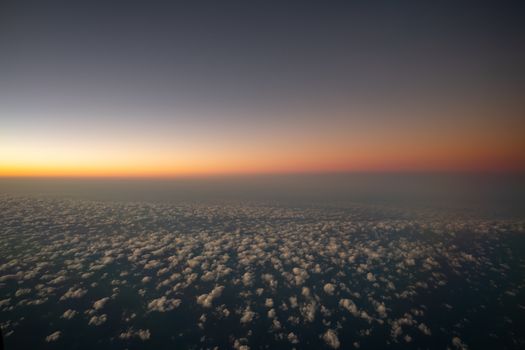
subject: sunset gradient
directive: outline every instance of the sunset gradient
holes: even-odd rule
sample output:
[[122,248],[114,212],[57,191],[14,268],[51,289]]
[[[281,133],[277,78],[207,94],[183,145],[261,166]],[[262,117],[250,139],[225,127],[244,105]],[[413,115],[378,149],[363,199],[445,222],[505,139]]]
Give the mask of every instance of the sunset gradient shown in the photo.
[[404,171],[524,171],[525,160],[524,127],[518,123],[513,127],[487,124],[474,127],[467,125],[462,126],[455,123],[435,125],[413,125],[403,128],[387,125],[360,130],[349,122],[340,122],[338,126],[326,118],[319,125],[287,124],[261,127],[257,129],[218,130],[212,122],[209,128],[216,133],[188,133],[160,126],[156,129],[100,132],[86,131],[84,127],[77,130],[57,130],[40,133],[36,130],[17,130],[2,136],[0,143],[0,175],[5,177],[22,176],[168,177],[237,174],[245,174],[377,171],[381,172]]
[[9,3],[3,10],[10,20],[3,22],[0,46],[0,177],[171,177],[246,174],[358,172],[436,172],[446,171],[525,172],[524,44],[525,31],[518,11],[511,7],[483,6],[466,8],[454,2],[444,5],[416,4],[375,6],[367,3],[343,3],[325,6],[305,2],[246,5],[241,2],[228,5],[213,3],[205,6],[159,3],[144,12],[141,3],[97,3],[24,6]]

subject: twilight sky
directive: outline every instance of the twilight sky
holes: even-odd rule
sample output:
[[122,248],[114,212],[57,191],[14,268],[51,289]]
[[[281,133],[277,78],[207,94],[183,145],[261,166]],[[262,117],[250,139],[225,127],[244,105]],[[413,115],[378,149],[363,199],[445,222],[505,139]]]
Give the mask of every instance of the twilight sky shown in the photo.
[[357,171],[525,171],[525,6],[519,1],[468,2],[454,1],[346,1],[342,2],[276,1],[176,1],[98,1],[3,1],[0,6],[0,176],[163,176],[262,173]]

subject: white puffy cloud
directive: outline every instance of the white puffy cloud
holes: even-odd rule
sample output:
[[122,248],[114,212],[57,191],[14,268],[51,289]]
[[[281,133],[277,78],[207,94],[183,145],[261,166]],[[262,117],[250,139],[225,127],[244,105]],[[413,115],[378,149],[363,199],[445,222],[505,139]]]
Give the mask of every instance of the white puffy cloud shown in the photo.
[[464,343],[463,342],[459,337],[453,337],[452,340],[452,344],[455,348],[463,350],[467,350],[468,348],[468,346]]
[[297,335],[292,332],[290,332],[287,337],[288,341],[293,344],[297,344],[299,343],[299,339],[298,339]]
[[303,284],[309,277],[308,272],[307,274],[306,270],[296,267],[292,269],[292,271],[294,274],[294,281],[297,286],[299,286]]
[[93,303],[93,307],[95,310],[99,310],[102,309],[110,298],[109,297],[105,297],[98,300]]
[[159,266],[160,265],[160,261],[156,260],[150,260],[144,265],[144,269],[153,269]]
[[77,311],[71,309],[67,309],[62,315],[61,318],[68,319],[68,320],[71,319],[77,315]]
[[47,336],[45,339],[46,342],[54,342],[58,340],[61,336],[62,335],[61,331],[57,331]]
[[149,302],[147,307],[148,311],[153,312],[153,311],[162,312],[170,311],[176,308],[181,304],[181,300],[179,299],[169,299],[164,296],[161,297],[153,300]]
[[62,283],[66,281],[66,277],[64,276],[59,276],[55,278],[50,281],[49,280],[49,284],[53,284],[53,285]]
[[420,323],[418,327],[419,330],[424,334],[429,336],[431,335],[431,331],[429,327],[423,323]]
[[16,291],[15,296],[18,297],[26,295],[30,293],[31,291],[31,289],[29,288],[21,288]]
[[261,276],[261,277],[264,282],[270,287],[272,288],[276,288],[278,286],[278,282],[272,274],[266,273]]
[[385,303],[378,303],[378,304],[376,308],[377,313],[378,313],[381,318],[385,318],[387,317],[386,308],[384,304]]
[[311,292],[309,288],[307,287],[303,287],[301,293],[305,298],[309,298],[311,296]]
[[293,308],[297,308],[298,306],[297,297],[293,296],[289,298],[290,303],[290,307]]
[[264,301],[264,306],[271,308],[273,307],[273,299],[271,298],[266,298],[265,303]]
[[302,315],[305,319],[308,322],[312,322],[315,320],[315,316],[317,311],[317,304],[315,301],[311,301],[301,306],[300,311]]
[[[121,318],[126,325],[118,338],[148,340],[150,331],[128,328],[136,317],[151,317],[148,312],[166,312],[179,306],[181,297],[188,301],[188,309],[206,311],[197,321],[205,333],[220,320],[233,314],[241,319],[245,338],[237,339],[237,348],[247,348],[249,338],[255,335],[248,327],[258,317],[255,311],[262,306],[265,313],[262,321],[268,323],[275,341],[295,343],[317,316],[328,330],[319,338],[333,348],[338,343],[337,334],[353,316],[370,323],[355,332],[361,336],[377,335],[377,327],[390,327],[391,342],[417,342],[422,335],[432,336],[430,328],[422,322],[426,308],[422,305],[415,309],[410,302],[424,288],[426,293],[446,285],[451,272],[470,282],[488,266],[502,277],[508,276],[511,266],[499,263],[490,264],[489,243],[499,241],[509,227],[517,227],[516,231],[524,232],[524,224],[478,222],[474,220],[442,222],[441,218],[404,220],[381,219],[357,220],[351,211],[329,212],[304,208],[299,210],[285,207],[238,205],[179,205],[133,203],[134,205],[72,201],[62,205],[74,214],[78,210],[77,216],[53,217],[58,223],[57,229],[50,229],[43,241],[37,224],[31,229],[31,220],[26,221],[29,242],[42,242],[39,250],[14,254],[6,248],[0,270],[0,311],[27,317],[32,305],[85,297],[90,285],[101,290],[112,290],[110,297],[92,301],[94,306],[84,312],[91,326],[107,322],[105,311],[110,298],[118,302],[124,288],[134,288],[145,302],[146,314],[136,310],[125,310]],[[460,233],[466,231],[475,233],[476,244],[465,248],[456,244]],[[87,226],[86,235],[70,231],[70,220],[78,220]],[[55,316],[68,320],[78,316],[77,310],[60,310]],[[507,299],[520,293],[516,284],[501,291]],[[17,232],[10,222],[5,220],[7,238],[5,247],[9,248],[11,232]],[[458,336],[449,343],[451,348],[467,348]],[[217,283],[228,286],[236,297],[222,297],[224,287]],[[128,229],[114,229],[115,217]],[[173,226],[168,230],[162,224],[168,216]],[[9,332],[17,325],[15,320],[10,326],[0,325]],[[341,299],[334,310],[332,295]],[[0,209],[12,208],[0,200]],[[212,344],[214,339],[204,338],[203,344]],[[232,223],[240,228],[233,231],[229,228]],[[34,283],[26,284],[26,279],[35,279]],[[149,221],[148,211],[155,212]],[[432,323],[437,330],[442,325]]]
[[79,298],[83,297],[87,292],[87,290],[82,288],[76,288],[76,289],[72,287],[73,288],[69,288],[67,292],[65,294],[61,296],[60,300],[72,299]]
[[146,329],[147,330],[139,329],[136,334],[140,339],[144,341],[149,339],[151,335],[150,331]]
[[246,338],[240,338],[242,339],[237,339],[234,341],[233,348],[236,350],[250,350],[250,347],[247,345],[248,341]]
[[326,283],[323,288],[324,292],[330,295],[332,295],[333,294],[335,290],[335,286],[333,284],[329,283]]
[[340,347],[340,342],[339,340],[336,332],[330,329],[328,329],[323,335],[322,337],[325,342],[328,346],[332,348],[337,349]]
[[245,272],[242,277],[242,281],[245,286],[252,286],[253,274],[249,272]]
[[339,301],[339,305],[351,313],[353,316],[358,317],[360,314],[360,312],[355,304],[352,300],[348,299],[342,299]]
[[210,308],[212,305],[214,299],[219,297],[221,296],[224,289],[224,286],[216,286],[211,292],[207,294],[203,294],[197,297],[197,303],[201,305],[206,308]]
[[90,325],[98,326],[101,325],[107,321],[107,315],[105,314],[103,314],[99,316],[92,316],[88,323]]
[[140,329],[136,331],[131,328],[126,331],[127,332],[122,332],[119,336],[120,339],[125,339],[125,340],[133,338],[138,338],[144,341],[149,340],[151,335],[150,331],[147,329]]
[[244,324],[250,323],[253,319],[255,315],[255,314],[248,306],[244,311],[240,320],[241,323]]

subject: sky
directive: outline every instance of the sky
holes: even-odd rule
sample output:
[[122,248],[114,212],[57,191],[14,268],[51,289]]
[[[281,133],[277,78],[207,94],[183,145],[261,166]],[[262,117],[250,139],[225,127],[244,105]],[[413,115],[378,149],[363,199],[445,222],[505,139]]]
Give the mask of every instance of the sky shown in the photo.
[[518,1],[469,2],[377,1],[312,2],[306,1],[172,1],[109,1],[2,1],[0,14],[0,176],[163,177],[247,174],[346,172],[453,171],[525,172],[525,7]]

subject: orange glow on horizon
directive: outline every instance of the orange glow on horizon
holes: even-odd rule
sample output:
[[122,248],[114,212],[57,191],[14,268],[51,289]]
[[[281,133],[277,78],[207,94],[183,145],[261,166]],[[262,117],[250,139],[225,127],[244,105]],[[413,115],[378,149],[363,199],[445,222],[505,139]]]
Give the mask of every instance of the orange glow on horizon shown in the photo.
[[487,172],[525,172],[524,159],[488,159],[481,156],[476,158],[464,159],[460,158],[454,159],[447,158],[421,159],[394,158],[386,159],[359,157],[347,160],[329,160],[324,162],[314,159],[309,161],[305,159],[261,160],[231,162],[224,162],[220,167],[213,163],[171,165],[161,164],[139,164],[93,165],[86,164],[80,165],[54,164],[44,165],[38,164],[18,165],[0,164],[0,177],[36,177],[137,178],[162,178],[195,177],[241,175],[313,173],[364,172],[452,172],[474,171]]
[[429,125],[413,125],[409,128],[380,126],[376,128],[362,126],[360,130],[354,124],[334,123],[303,125],[299,128],[279,125],[273,129],[252,131],[236,130],[230,134],[214,134],[211,127],[201,133],[180,133],[175,137],[169,133],[158,132],[149,134],[138,131],[122,134],[96,132],[76,134],[62,132],[50,135],[37,133],[22,135],[0,135],[0,177],[153,177],[157,178],[300,173],[367,172],[466,172],[470,171],[491,172],[525,172],[525,139],[521,136],[525,128],[521,122],[511,125],[492,124],[462,125],[457,123]]

